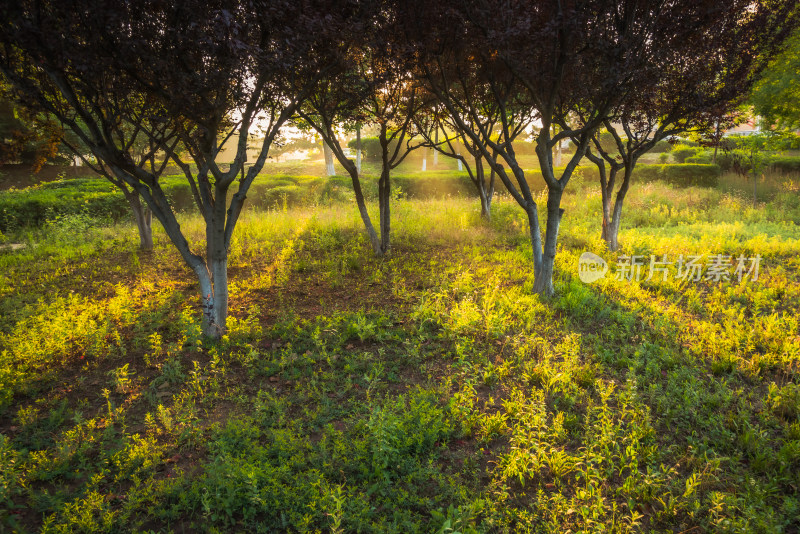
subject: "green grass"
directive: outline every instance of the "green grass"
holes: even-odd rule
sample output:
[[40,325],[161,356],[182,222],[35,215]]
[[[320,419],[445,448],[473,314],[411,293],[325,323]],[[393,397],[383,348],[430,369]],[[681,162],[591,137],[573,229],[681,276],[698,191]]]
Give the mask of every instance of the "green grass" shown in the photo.
[[[82,213],[8,235],[28,248],[0,253],[0,527],[23,532],[567,532],[796,532],[800,525],[800,276],[800,237],[795,182],[780,185],[754,209],[747,194],[723,179],[720,188],[676,188],[659,180],[632,188],[620,236],[623,254],[761,254],[763,263],[758,282],[617,281],[611,275],[589,286],[577,279],[578,256],[587,249],[615,262],[599,241],[599,191],[591,181],[577,180],[568,191],[556,272],[556,297],[545,301],[532,293],[533,273],[524,215],[509,199],[497,199],[491,224],[481,220],[475,199],[395,200],[393,253],[382,261],[371,256],[355,206],[342,202],[293,208],[284,203],[245,212],[232,244],[230,333],[217,344],[201,339],[194,278],[158,228],[154,253],[138,254],[135,228]],[[182,227],[196,244],[204,231],[199,218],[182,214]],[[286,188],[304,181],[283,176],[269,178]]]

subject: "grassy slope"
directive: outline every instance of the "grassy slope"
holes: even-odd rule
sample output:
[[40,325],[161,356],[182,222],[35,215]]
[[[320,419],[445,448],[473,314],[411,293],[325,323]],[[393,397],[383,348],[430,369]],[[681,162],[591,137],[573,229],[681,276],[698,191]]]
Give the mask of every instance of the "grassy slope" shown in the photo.
[[[800,525],[800,349],[797,204],[791,191],[754,211],[746,198],[698,188],[677,191],[663,184],[650,184],[633,191],[620,239],[627,254],[762,254],[764,263],[758,283],[623,282],[608,278],[589,287],[577,281],[577,257],[586,249],[605,255],[598,237],[599,194],[587,186],[568,195],[557,268],[557,297],[545,302],[531,294],[533,275],[521,211],[507,201],[497,201],[492,225],[479,221],[475,201],[397,201],[394,252],[387,260],[372,259],[354,207],[343,204],[321,209],[249,212],[237,230],[231,262],[232,321],[229,336],[215,346],[199,340],[194,283],[159,230],[154,254],[137,255],[131,226],[96,227],[90,217],[67,217],[22,237],[37,246],[0,256],[0,525],[27,531],[350,531],[377,532],[526,531],[796,532]],[[183,226],[198,242],[203,234],[197,218],[185,217]]]

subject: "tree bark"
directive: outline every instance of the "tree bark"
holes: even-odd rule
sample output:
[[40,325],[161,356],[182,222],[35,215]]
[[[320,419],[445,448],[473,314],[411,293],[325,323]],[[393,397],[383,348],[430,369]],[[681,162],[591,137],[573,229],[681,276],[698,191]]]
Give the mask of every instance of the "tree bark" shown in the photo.
[[619,249],[618,238],[618,234],[621,222],[622,202],[618,193],[615,204],[611,221],[608,228],[608,234],[606,239],[606,243],[609,251],[615,252]]
[[[621,223],[621,217],[624,201],[629,188],[632,177],[632,173],[639,156],[635,154],[625,157],[622,163],[616,162],[610,162],[609,174],[606,178],[606,160],[602,157],[587,152],[587,157],[597,166],[600,177],[602,209],[602,226],[601,237],[604,241],[609,251],[615,252],[619,249],[618,234]],[[614,193],[617,175],[622,170],[622,182],[619,189]],[[612,209],[612,195],[614,200]]]
[[223,333],[227,331],[226,324],[228,309],[228,282],[227,275],[228,251],[225,238],[225,229],[227,198],[227,190],[220,188],[216,188],[213,223],[211,227],[213,234],[213,256],[207,260],[210,267],[214,291],[214,311],[215,323]]
[[362,166],[362,158],[361,135],[361,127],[357,125],[356,132],[356,168],[359,175],[361,174]]
[[538,206],[534,203],[524,208],[529,221],[529,231],[532,247],[535,280],[538,279],[542,263],[542,245],[540,227],[538,215]]
[[613,211],[610,212],[610,217],[606,228],[606,210],[610,208],[610,194],[606,195],[608,202],[608,206],[604,205],[604,237],[609,251],[615,252],[619,249],[618,238],[618,234],[621,223],[623,204],[631,182],[633,169],[636,163],[635,158],[627,163],[623,171],[623,180],[621,185],[615,196]]
[[611,222],[611,200],[610,196],[607,192],[605,187],[601,187],[602,215],[602,224],[601,237],[608,245],[609,239],[609,230]]
[[391,166],[389,159],[389,151],[386,126],[382,125],[380,133],[380,142],[382,154],[382,171],[379,180],[379,210],[381,237],[381,242],[380,247],[381,255],[387,254],[390,247],[390,200],[391,186],[390,182]]
[[491,217],[491,198],[487,197],[486,193],[480,192],[481,210],[481,217],[490,221]]
[[325,165],[326,172],[326,176],[334,176],[335,174],[333,155],[332,151],[328,144],[323,140],[323,150]]
[[[545,236],[545,241],[542,250],[539,269],[535,270],[534,291],[539,294],[546,296],[551,296],[555,293],[553,284],[554,262],[560,224],[564,211],[560,206],[561,199],[563,194],[562,190],[550,187],[548,191],[548,199],[547,203],[548,215]],[[536,258],[534,248],[534,260]]]
[[140,249],[144,251],[149,251],[153,249],[152,226],[152,218],[150,209],[142,203],[139,194],[135,191],[123,189],[124,194],[131,208],[132,214],[137,227],[140,241]]
[[485,180],[485,170],[481,155],[475,155],[475,183],[481,202],[481,216],[486,219],[491,219],[491,205],[493,197],[495,172],[491,169],[490,174],[490,178],[488,186]]
[[354,191],[357,207],[368,236],[371,245],[376,256],[382,256],[381,244],[381,240],[376,232],[369,215],[365,200],[361,186],[359,175],[356,165],[346,158],[339,160],[350,176]]
[[[381,241],[372,223],[366,204],[361,185],[358,168],[355,162],[346,156],[343,149],[333,135],[332,129],[324,125],[314,125],[315,128],[322,138],[323,147],[331,151],[331,157],[335,156],[339,163],[350,176],[354,192],[358,210],[374,252],[378,256],[382,256],[381,247]],[[305,114],[300,114],[303,118],[313,125],[313,121]],[[326,139],[331,142],[329,145]]]

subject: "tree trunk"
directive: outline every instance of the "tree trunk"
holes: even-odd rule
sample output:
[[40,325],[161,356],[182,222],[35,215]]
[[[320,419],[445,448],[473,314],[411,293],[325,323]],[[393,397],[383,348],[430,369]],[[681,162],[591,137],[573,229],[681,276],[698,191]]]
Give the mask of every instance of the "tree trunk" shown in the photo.
[[131,208],[133,217],[136,224],[139,236],[141,250],[148,251],[153,249],[152,228],[152,218],[150,209],[142,203],[139,194],[135,191],[131,191],[123,190],[125,196]]
[[359,125],[356,129],[356,168],[359,175],[361,174],[362,166],[362,158],[361,135],[361,128]]
[[350,175],[356,200],[357,207],[372,247],[374,252],[378,256],[382,256],[381,241],[377,234],[371,221],[365,201],[361,185],[358,171],[355,165],[348,160],[346,161],[340,161]]
[[475,158],[475,172],[476,184],[481,203],[481,216],[486,219],[491,219],[491,206],[493,194],[493,190],[494,170],[491,170],[490,186],[487,187],[485,179],[485,171],[481,156],[478,154]]
[[561,198],[564,191],[550,187],[548,191],[548,200],[547,204],[548,212],[548,216],[545,235],[545,240],[541,255],[541,264],[539,269],[535,271],[534,290],[537,293],[546,296],[551,296],[555,293],[553,284],[554,262],[556,254],[556,248],[560,223],[564,211],[560,206]]
[[229,293],[227,271],[228,256],[225,250],[223,257],[216,257],[212,263],[211,270],[214,293],[214,320],[221,333],[227,332],[228,297]]
[[602,217],[602,223],[601,238],[605,241],[608,246],[609,243],[609,233],[611,222],[611,197],[606,190],[606,188],[601,186]]
[[715,140],[714,151],[712,159],[712,163],[717,164],[717,157],[718,149],[720,142],[720,138],[719,134],[720,130],[720,124],[717,120],[715,128]]
[[387,254],[390,247],[390,178],[388,169],[383,172],[379,181],[379,198],[380,214],[381,246],[380,245],[381,255]]
[[325,164],[326,172],[326,176],[334,176],[335,174],[333,155],[332,150],[328,145],[323,139],[323,149]]
[[200,285],[200,289],[202,316],[201,328],[204,336],[214,339],[218,339],[222,336],[222,331],[216,323],[217,316],[214,304],[214,290],[211,276],[205,263],[198,259],[192,266]]
[[540,227],[538,215],[538,206],[534,203],[526,207],[525,211],[528,217],[530,238],[531,240],[534,264],[534,269],[535,281],[539,279],[539,274],[541,270],[542,262],[542,245]]
[[220,338],[227,330],[226,326],[228,310],[228,297],[229,293],[227,272],[228,254],[225,237],[226,210],[227,204],[227,191],[220,187],[215,190],[215,202],[207,224],[208,256],[206,260],[207,270],[210,270],[210,274],[212,286],[213,307],[210,311],[210,315],[213,321],[209,321],[208,328],[210,337]]
[[[621,215],[625,197],[629,189],[632,173],[638,157],[631,157],[622,167],[616,166],[611,167],[608,181],[605,180],[605,168],[598,166],[601,178],[602,222],[602,229],[601,236],[610,252],[618,251],[618,234],[621,223]],[[621,169],[623,173],[622,182],[619,189],[614,196],[614,204],[612,210],[612,196],[617,174]]]
[[629,188],[635,161],[627,164],[624,170],[624,176],[622,184],[616,194],[613,211],[609,223],[605,239],[609,250],[615,252],[619,249],[618,238],[618,234],[621,223],[621,217],[624,201]]
[[480,196],[481,204],[481,217],[490,221],[491,217],[491,198],[488,198],[485,193],[481,192]]
[[619,249],[618,240],[618,236],[621,220],[621,216],[624,194],[621,199],[619,193],[618,193],[614,208],[613,213],[608,229],[606,239],[606,243],[609,251],[615,252]]
[[382,255],[387,254],[390,247],[390,198],[391,188],[390,179],[391,167],[389,159],[389,151],[386,127],[382,124],[380,135],[380,142],[382,154],[382,171],[379,180],[379,203],[381,242],[380,250]]
[[226,331],[226,325],[228,301],[227,266],[227,257],[215,261],[211,271],[207,268],[207,264],[200,259],[191,266],[197,277],[200,285],[202,317],[201,328],[204,336],[216,340],[220,339]]

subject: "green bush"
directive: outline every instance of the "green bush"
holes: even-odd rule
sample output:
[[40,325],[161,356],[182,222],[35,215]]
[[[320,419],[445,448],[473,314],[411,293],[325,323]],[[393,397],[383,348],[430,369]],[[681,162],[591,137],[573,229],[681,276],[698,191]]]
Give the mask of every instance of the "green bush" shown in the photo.
[[[456,174],[452,172],[436,173],[432,172],[418,175],[398,175],[392,177],[392,186],[401,190],[406,197],[419,199],[426,198],[441,198],[449,196],[460,197],[473,196],[477,194],[476,189],[465,173]],[[496,187],[500,180],[496,177]]]
[[[361,139],[362,155],[366,161],[375,162],[381,162],[381,149],[380,142],[378,137],[362,137]],[[356,140],[354,138],[348,142],[347,146],[355,151],[356,145]],[[390,153],[394,150],[397,144],[396,140],[389,143],[389,149]]]
[[773,156],[769,161],[768,165],[774,170],[779,172],[788,173],[800,172],[800,157],[784,156]]
[[646,165],[637,165],[634,171],[634,179],[644,181],[653,181],[657,180],[664,181],[679,186],[689,186],[716,187],[721,171],[719,165],[705,164],[693,164],[688,163],[684,164]]
[[648,182],[662,179],[663,175],[662,169],[665,166],[661,164],[654,164],[646,165],[640,164],[635,167],[633,173],[633,179]]
[[711,155],[704,152],[698,152],[695,156],[687,157],[684,163],[691,164],[712,164],[712,159]]
[[716,160],[716,164],[720,167],[722,171],[726,172],[731,170],[733,166],[733,156],[729,153],[719,150],[717,154]]
[[308,200],[307,190],[297,185],[282,185],[266,190],[259,203],[269,207],[280,206],[297,206],[303,204]]
[[69,215],[85,214],[95,218],[120,219],[128,214],[130,209],[122,194],[111,184],[103,179],[73,179],[46,183],[19,191],[8,191],[0,193],[0,231],[4,232],[17,228],[43,225],[46,221]]
[[719,176],[721,172],[719,166],[708,164],[685,164],[683,165],[667,165],[663,166],[664,180],[669,183],[679,186],[691,186],[714,187],[718,185]]
[[682,144],[680,145],[675,145],[673,148],[672,153],[674,160],[678,163],[685,163],[687,158],[697,155],[698,150],[697,148],[691,147]]

